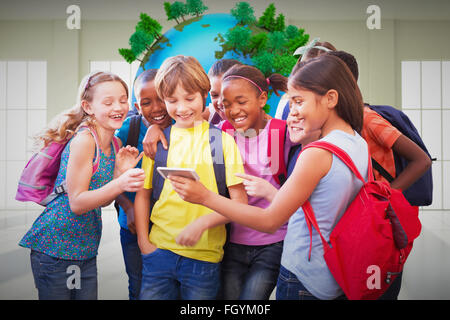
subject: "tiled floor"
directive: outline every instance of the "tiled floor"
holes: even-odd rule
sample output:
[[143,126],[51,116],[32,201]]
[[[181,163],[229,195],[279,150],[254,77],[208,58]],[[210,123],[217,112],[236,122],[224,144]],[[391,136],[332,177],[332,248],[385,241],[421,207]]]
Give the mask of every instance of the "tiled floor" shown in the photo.
[[[423,227],[420,237],[415,241],[415,245],[406,264],[399,299],[450,299],[450,211],[422,211],[420,215]],[[29,259],[29,251],[18,246],[18,242],[34,221],[40,212],[22,212],[16,211],[8,212],[0,211],[0,299],[37,299],[37,293],[33,283]],[[119,229],[114,211],[105,210],[103,214],[103,234],[98,256],[99,299],[127,299],[127,281],[121,251],[119,237]]]
[[[17,244],[32,224],[40,212],[27,212],[29,213],[14,211],[16,212],[0,212],[0,299],[37,299],[37,291],[34,286],[33,278],[30,265],[29,250],[18,246]],[[102,238],[97,258],[98,276],[98,295],[99,299],[128,299],[128,284],[121,249],[116,212],[112,210],[103,210],[103,231]]]

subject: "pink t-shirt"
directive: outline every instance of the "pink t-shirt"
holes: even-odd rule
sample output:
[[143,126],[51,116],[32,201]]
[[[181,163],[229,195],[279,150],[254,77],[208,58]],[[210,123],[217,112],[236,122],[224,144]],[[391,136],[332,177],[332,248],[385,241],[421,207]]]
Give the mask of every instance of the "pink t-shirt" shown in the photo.
[[[247,138],[236,133],[236,142],[244,161],[244,169],[246,174],[257,176],[268,181],[279,190],[280,186],[275,180],[271,173],[269,161],[267,154],[268,146],[268,139],[270,119],[264,128],[256,137]],[[230,241],[233,243],[249,245],[265,245],[275,243],[283,240],[287,230],[287,223],[282,226],[274,234],[263,233],[236,223],[232,222],[231,226]],[[248,204],[262,208],[268,207],[271,203],[263,198],[248,196]],[[287,135],[284,150],[278,150],[284,153],[285,159],[291,145],[289,137]]]

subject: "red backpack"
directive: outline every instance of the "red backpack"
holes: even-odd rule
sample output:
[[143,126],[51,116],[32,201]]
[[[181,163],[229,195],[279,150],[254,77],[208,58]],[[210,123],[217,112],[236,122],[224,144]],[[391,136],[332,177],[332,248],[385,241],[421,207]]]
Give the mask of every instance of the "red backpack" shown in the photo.
[[[400,272],[412,248],[414,239],[420,234],[421,224],[418,218],[418,208],[410,205],[400,190],[392,189],[388,183],[379,181],[374,181],[370,156],[368,166],[368,182],[365,181],[351,159],[345,151],[330,143],[320,141],[304,146],[303,150],[314,147],[330,151],[343,161],[363,184],[359,192],[331,232],[329,242],[322,235],[314,215],[313,210],[308,200],[302,207],[312,241],[312,226],[320,234],[324,251],[324,258],[330,271],[348,299],[355,300],[377,299],[382,295]],[[312,242],[311,243],[309,255],[311,255]]]
[[[287,169],[284,157],[284,148],[286,137],[287,128],[286,121],[274,118],[270,122],[269,127],[268,146],[267,154],[272,166],[273,160],[277,161],[277,172],[272,175],[276,181],[280,186],[283,185],[286,180],[287,176]],[[222,126],[222,131],[226,132],[234,137],[235,129],[229,121],[225,120]],[[273,146],[272,138],[272,132],[278,133],[276,137],[277,139],[276,144],[277,145]],[[273,157],[278,157],[275,159],[272,158],[272,149],[276,149],[278,145],[278,153]]]

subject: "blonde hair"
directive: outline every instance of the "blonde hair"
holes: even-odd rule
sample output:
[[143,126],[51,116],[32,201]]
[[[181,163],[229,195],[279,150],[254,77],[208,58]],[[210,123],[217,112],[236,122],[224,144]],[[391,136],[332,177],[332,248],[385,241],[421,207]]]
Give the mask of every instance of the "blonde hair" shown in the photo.
[[209,78],[200,63],[194,57],[180,55],[172,57],[166,59],[161,66],[158,71],[155,78],[155,87],[159,97],[164,100],[165,97],[170,97],[173,93],[179,83],[183,88],[183,89],[190,93],[200,92],[205,104],[205,99],[211,87]]
[[80,126],[85,125],[95,128],[95,120],[93,116],[87,114],[82,107],[82,101],[92,102],[95,92],[95,86],[101,83],[111,81],[117,81],[121,83],[125,89],[127,96],[129,96],[127,84],[118,76],[112,73],[106,72],[93,72],[93,73],[86,75],[82,80],[79,87],[77,97],[77,102],[71,109],[67,110],[56,116],[42,132],[34,137],[36,147],[40,147],[42,144],[45,146],[54,141],[55,142],[62,143],[70,139]]

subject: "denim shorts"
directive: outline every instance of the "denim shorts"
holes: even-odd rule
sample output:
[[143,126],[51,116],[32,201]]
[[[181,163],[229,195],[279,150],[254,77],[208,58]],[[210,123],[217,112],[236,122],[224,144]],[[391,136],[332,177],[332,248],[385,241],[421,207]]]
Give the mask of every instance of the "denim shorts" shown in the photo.
[[32,250],[30,254],[31,265],[34,279],[35,285],[38,290],[38,296],[40,300],[96,300],[98,288],[97,279],[97,270],[96,257],[86,260],[67,260],[56,258],[40,252]]
[[179,299],[186,300],[211,300],[216,298],[219,287],[220,273],[220,263],[213,263],[189,258],[181,256],[169,250],[158,249],[146,255],[142,255],[143,264],[140,300],[175,300]]

